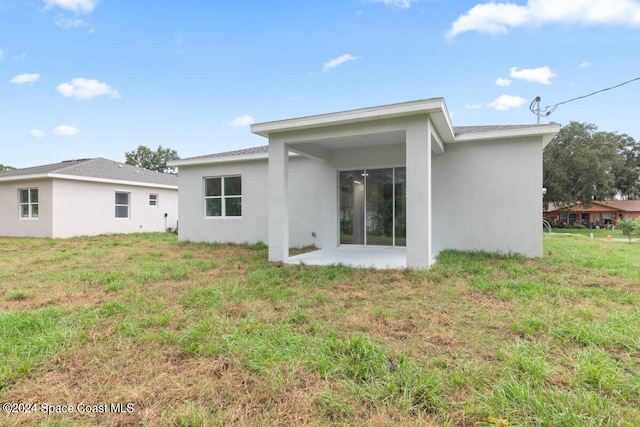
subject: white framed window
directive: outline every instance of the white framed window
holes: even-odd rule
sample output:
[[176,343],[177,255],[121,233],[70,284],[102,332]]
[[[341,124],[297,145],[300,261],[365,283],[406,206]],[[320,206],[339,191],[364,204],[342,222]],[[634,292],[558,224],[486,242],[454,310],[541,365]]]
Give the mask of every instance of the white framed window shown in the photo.
[[130,202],[130,192],[115,192],[115,218],[129,218]]
[[19,198],[20,214],[20,218],[38,218],[39,214],[38,188],[32,188],[28,189],[19,189]]
[[154,194],[153,193],[149,194],[149,206],[152,206],[157,207],[158,205],[158,194]]
[[241,176],[222,176],[220,177],[208,177],[204,179],[204,193],[205,217],[238,217],[242,216],[242,181]]

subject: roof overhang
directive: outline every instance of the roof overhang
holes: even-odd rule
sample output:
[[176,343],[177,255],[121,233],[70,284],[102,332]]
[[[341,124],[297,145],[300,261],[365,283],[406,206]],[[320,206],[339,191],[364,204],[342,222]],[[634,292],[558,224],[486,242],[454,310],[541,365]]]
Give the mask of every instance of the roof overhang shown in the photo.
[[543,147],[544,147],[553,139],[560,129],[560,124],[548,124],[546,125],[533,125],[525,127],[509,128],[490,131],[473,132],[456,135],[454,142],[465,142],[487,140],[496,140],[513,138],[536,137],[542,137]]
[[333,126],[341,126],[390,119],[402,118],[423,115],[429,115],[439,136],[443,142],[454,142],[454,134],[449,115],[443,98],[434,98],[416,101],[331,113],[255,124],[251,125],[251,131],[255,134],[268,138],[272,135],[277,134],[298,131],[304,131]]
[[112,184],[132,186],[151,188],[178,189],[178,185],[159,184],[147,182],[120,180],[90,177],[51,173],[44,173],[46,174],[23,175],[0,178],[0,183],[12,182],[30,181],[48,179],[56,179],[77,181]]

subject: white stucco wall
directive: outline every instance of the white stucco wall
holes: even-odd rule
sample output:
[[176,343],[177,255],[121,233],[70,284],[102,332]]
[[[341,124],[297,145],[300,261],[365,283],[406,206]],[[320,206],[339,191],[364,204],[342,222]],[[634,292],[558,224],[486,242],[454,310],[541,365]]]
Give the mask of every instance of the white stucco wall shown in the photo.
[[[246,243],[267,242],[267,161],[258,160],[254,161],[192,166],[179,166],[179,233],[179,241],[204,242],[223,242]],[[205,218],[204,189],[204,177],[242,175],[242,217],[219,217]]]
[[432,159],[433,171],[433,246],[435,254],[444,249],[471,250],[482,250],[505,253],[518,253],[533,257],[542,256],[542,237],[541,232],[542,208],[542,141],[540,137],[526,139],[447,144],[444,154],[434,155]]
[[[328,247],[336,247],[339,238],[338,223],[338,175],[336,170],[331,164],[303,157],[289,158],[289,247],[301,247],[313,244],[319,248]],[[316,233],[316,237],[312,237],[312,233]]]
[[[31,181],[9,182],[0,183],[0,236],[9,236],[16,237],[20,236],[29,237],[51,237],[52,233],[52,212],[51,208],[52,192],[52,180],[33,180]],[[31,188],[38,188],[39,208],[39,218],[21,218],[19,207],[19,189],[28,189]]]
[[[180,167],[179,174],[179,240],[184,241],[194,241],[246,243],[268,242],[267,220],[268,196],[268,182],[267,159],[249,161]],[[301,157],[289,157],[289,190],[290,194],[289,219],[289,247],[299,247],[314,244],[319,247],[334,244],[337,240],[337,175],[332,167],[326,163]],[[206,218],[204,214],[204,177],[242,175],[242,217],[224,217]]]
[[[53,181],[53,237],[60,238],[72,237],[82,235],[95,235],[113,233],[162,232],[168,227],[175,229],[178,217],[178,197],[177,190],[172,189],[113,183],[89,182],[75,180],[57,179]],[[130,201],[129,218],[115,218],[115,192],[130,192]],[[157,206],[149,205],[149,194],[158,194]],[[167,217],[165,222],[165,212]]]

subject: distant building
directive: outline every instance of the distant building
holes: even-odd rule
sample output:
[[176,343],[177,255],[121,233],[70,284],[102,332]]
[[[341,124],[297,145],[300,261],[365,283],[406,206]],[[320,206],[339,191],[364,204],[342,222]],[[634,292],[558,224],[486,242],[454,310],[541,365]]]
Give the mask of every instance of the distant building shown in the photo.
[[632,219],[640,217],[640,200],[612,200],[608,201],[593,201],[591,207],[586,208],[580,202],[570,207],[561,208],[552,204],[549,205],[543,215],[553,226],[564,227],[569,227],[578,224],[588,228],[603,227],[615,225],[618,220],[623,217],[628,217]]
[[0,172],[0,236],[19,236],[64,238],[73,236],[156,231],[164,231],[168,228],[176,229],[178,210],[177,176],[153,171],[101,158],[66,161],[59,163]]

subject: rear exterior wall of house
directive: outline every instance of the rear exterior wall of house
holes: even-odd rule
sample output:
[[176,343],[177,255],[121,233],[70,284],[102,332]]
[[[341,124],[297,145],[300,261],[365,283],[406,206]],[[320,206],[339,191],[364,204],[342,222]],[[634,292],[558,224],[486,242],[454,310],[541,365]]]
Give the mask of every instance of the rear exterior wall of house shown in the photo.
[[472,251],[480,250],[504,253],[517,253],[532,257],[542,256],[542,141],[538,136],[526,139],[464,142],[447,145],[443,154],[433,156],[433,245],[435,253],[445,249]]

